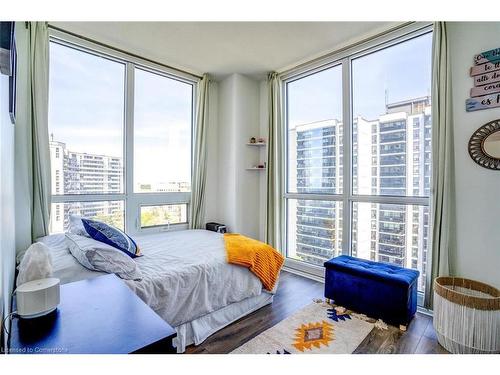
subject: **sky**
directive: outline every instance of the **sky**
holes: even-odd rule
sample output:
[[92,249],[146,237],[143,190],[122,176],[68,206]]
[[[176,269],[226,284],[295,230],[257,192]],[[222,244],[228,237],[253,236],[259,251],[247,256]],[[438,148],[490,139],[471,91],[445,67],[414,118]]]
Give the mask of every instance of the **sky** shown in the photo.
[[[432,33],[424,35],[385,49],[355,59],[352,63],[352,74],[353,96],[352,104],[354,117],[361,116],[368,120],[376,119],[385,112],[386,92],[388,103],[429,95],[430,94],[431,70]],[[300,124],[330,119],[342,119],[342,74],[340,65],[300,79],[288,84],[288,116],[290,129]]]
[[[50,48],[49,131],[56,141],[65,142],[68,149],[72,151],[123,157],[123,140],[125,97],[125,65],[120,63],[75,50],[52,42]],[[173,181],[189,181],[191,172],[190,164],[191,112],[192,86],[178,81],[136,69],[135,74],[134,149],[134,183],[157,183]]]

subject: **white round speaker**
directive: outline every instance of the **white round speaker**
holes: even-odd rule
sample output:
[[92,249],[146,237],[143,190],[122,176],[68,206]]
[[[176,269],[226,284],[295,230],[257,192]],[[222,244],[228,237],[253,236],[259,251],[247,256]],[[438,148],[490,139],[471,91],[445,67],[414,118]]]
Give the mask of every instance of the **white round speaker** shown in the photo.
[[48,314],[56,309],[60,301],[60,280],[56,278],[47,278],[43,279],[35,280],[22,284],[16,288],[17,314],[22,318],[29,319],[39,317]]

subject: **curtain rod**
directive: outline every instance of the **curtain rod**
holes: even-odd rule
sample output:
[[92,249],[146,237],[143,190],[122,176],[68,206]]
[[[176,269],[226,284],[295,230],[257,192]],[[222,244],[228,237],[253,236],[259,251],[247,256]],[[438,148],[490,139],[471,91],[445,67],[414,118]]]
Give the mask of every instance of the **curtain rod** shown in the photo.
[[74,37],[80,38],[81,39],[101,46],[115,51],[136,58],[170,69],[175,70],[182,73],[190,75],[199,79],[203,78],[200,75],[175,67],[135,54],[107,44],[85,36],[75,33],[53,25],[49,24],[48,23],[48,27],[54,30],[65,33]]
[[351,44],[346,45],[305,62],[296,65],[290,68],[286,68],[285,70],[278,70],[277,72],[279,76],[283,76],[288,74],[296,70],[310,65],[323,60],[328,59],[328,57],[336,55],[352,48],[358,46],[387,34],[393,32],[410,25],[416,23],[415,21],[408,21],[393,26],[381,31],[377,33],[363,38]]

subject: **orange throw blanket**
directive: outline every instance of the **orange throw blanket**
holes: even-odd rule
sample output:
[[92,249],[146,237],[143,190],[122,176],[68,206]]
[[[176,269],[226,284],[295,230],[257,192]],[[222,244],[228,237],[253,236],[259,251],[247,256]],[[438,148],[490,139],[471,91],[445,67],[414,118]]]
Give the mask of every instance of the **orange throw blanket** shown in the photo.
[[271,246],[262,242],[234,233],[225,233],[224,238],[228,263],[246,267],[259,278],[266,290],[271,291],[274,287],[278,279],[279,274],[285,258]]

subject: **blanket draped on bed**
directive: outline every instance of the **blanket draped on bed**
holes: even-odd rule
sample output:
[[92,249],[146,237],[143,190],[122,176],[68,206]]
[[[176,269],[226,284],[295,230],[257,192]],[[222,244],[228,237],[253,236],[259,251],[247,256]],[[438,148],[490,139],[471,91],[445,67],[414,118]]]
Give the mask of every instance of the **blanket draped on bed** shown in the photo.
[[228,263],[246,267],[259,278],[263,285],[264,289],[271,291],[274,287],[278,278],[281,268],[284,262],[284,257],[271,246],[262,242],[234,233],[225,233],[224,238]]

